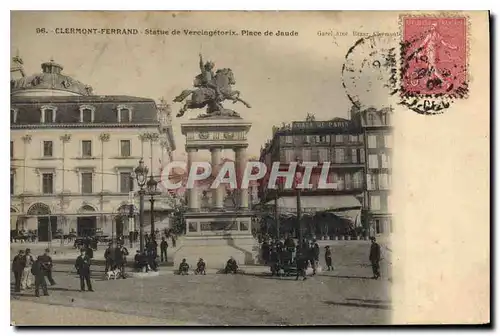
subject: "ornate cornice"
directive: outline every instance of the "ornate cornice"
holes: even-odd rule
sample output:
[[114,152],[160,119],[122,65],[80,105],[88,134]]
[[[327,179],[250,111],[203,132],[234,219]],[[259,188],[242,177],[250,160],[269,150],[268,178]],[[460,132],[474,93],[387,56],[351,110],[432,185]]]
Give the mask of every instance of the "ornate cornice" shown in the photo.
[[60,124],[33,124],[15,125],[11,125],[11,129],[53,129],[76,128],[101,128],[99,129],[108,128],[142,128],[149,127],[156,128],[160,125],[157,123],[152,124],[152,123],[143,124],[137,123],[133,124],[129,123],[125,124],[116,123],[102,124],[103,123],[95,124],[84,123],[72,124],[66,124],[62,123]]

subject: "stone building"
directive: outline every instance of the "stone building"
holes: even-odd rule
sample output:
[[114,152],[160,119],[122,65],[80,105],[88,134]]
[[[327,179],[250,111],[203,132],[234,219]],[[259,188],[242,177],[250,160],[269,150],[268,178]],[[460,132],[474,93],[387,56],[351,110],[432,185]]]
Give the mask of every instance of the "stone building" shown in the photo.
[[[352,227],[361,227],[361,212],[364,184],[364,177],[365,152],[363,131],[360,126],[348,119],[338,118],[326,121],[317,121],[310,114],[305,121],[292,122],[288,125],[284,124],[280,127],[274,127],[272,139],[261,149],[260,161],[266,163],[269,172],[273,162],[280,161],[280,170],[287,170],[291,161],[318,162],[318,167],[313,170],[310,182],[314,188],[302,191],[301,206],[305,223],[315,235],[334,235],[334,232],[319,232],[324,225],[317,222],[327,222],[332,223],[339,220]],[[267,189],[267,180],[261,182],[259,194],[262,203],[275,207],[274,202],[278,201],[278,209],[280,216],[288,214],[293,217],[297,210],[295,190],[283,190],[278,193],[274,190]],[[330,163],[327,182],[335,184],[333,189],[317,189],[322,165],[325,161]],[[335,216],[318,216],[328,214]]]
[[[11,62],[11,109],[10,114],[11,136],[10,152],[11,162],[11,229],[35,230],[39,240],[46,240],[57,231],[64,233],[74,232],[78,235],[94,235],[97,231],[108,235],[127,234],[129,229],[126,218],[131,202],[136,202],[133,191],[138,189],[131,173],[142,157],[149,168],[151,174],[158,175],[164,165],[172,159],[172,151],[176,149],[169,117],[169,109],[163,101],[158,104],[152,99],[139,97],[95,95],[92,88],[62,73],[63,67],[52,60],[41,65],[42,73],[25,77],[21,59],[17,57]],[[164,193],[155,204],[156,221],[166,224],[170,207],[168,193]],[[149,221],[149,202],[145,201],[146,225]]]
[[370,227],[372,235],[379,234],[387,234],[392,233],[393,228],[392,219],[390,208],[391,201],[392,167],[393,135],[392,116],[393,112],[391,108],[386,108],[378,110],[370,108],[360,112],[353,111],[352,118],[355,122],[362,125],[364,135],[366,170],[366,187],[364,199],[364,206],[366,210],[366,217]]

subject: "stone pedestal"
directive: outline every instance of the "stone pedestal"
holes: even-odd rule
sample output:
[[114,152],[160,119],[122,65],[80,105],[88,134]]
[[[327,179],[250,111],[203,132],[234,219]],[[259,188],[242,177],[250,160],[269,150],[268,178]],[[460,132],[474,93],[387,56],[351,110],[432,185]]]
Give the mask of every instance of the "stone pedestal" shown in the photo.
[[[251,221],[253,213],[248,210],[248,193],[239,191],[238,209],[223,209],[224,188],[222,184],[218,189],[211,189],[213,202],[209,211],[201,211],[198,200],[200,191],[194,189],[188,190],[189,210],[185,215],[186,225],[186,236],[181,247],[176,251],[173,264],[177,267],[184,257],[191,267],[195,267],[199,258],[204,258],[208,268],[223,268],[230,257],[234,257],[239,265],[249,265],[257,263],[258,253],[258,243],[251,233]],[[189,164],[194,161],[194,153],[201,150],[207,150],[211,152],[211,161],[212,167],[221,164],[223,149],[230,149],[235,151],[235,167],[240,177],[246,166],[247,133],[250,129],[251,124],[238,117],[212,117],[192,119],[181,125],[182,134],[186,135],[186,148]]]

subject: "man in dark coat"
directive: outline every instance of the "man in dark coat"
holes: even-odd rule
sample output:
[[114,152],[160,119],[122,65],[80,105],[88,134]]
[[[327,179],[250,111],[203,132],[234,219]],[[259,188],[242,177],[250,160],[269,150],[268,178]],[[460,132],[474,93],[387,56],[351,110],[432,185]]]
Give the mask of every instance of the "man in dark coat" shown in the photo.
[[41,296],[40,295],[39,291],[41,286],[43,293],[44,297],[49,295],[48,293],[46,281],[45,282],[46,271],[44,268],[41,257],[40,255],[32,265],[31,272],[34,276],[35,280],[35,296],[37,297]]
[[53,264],[52,259],[48,253],[50,253],[50,249],[45,249],[45,253],[41,256],[38,258],[41,260],[43,269],[47,278],[48,279],[51,286],[53,286],[56,284],[52,276],[52,272]]
[[329,246],[326,246],[325,249],[325,260],[328,272],[329,271],[333,271],[332,260],[332,253]]
[[14,274],[15,282],[15,290],[13,290],[17,293],[21,292],[21,282],[23,273],[26,263],[25,255],[24,254],[24,250],[20,250],[18,254],[14,258],[12,264],[12,270]]
[[296,261],[296,271],[297,273],[295,281],[299,279],[299,275],[303,277],[303,281],[307,279],[306,274],[307,266],[308,262],[307,249],[301,248],[297,248]]
[[167,252],[168,244],[165,237],[162,237],[162,240],[160,244],[161,256],[161,262],[167,262]]
[[105,265],[105,272],[108,272],[113,266],[113,258],[112,254],[113,252],[113,248],[112,243],[109,243],[109,245],[106,249],[104,253]]
[[86,253],[87,249],[83,249],[80,251],[81,255],[76,259],[75,266],[76,269],[78,274],[79,274],[81,291],[85,291],[85,283],[86,283],[88,291],[94,292],[93,291],[92,286],[90,278],[90,272],[91,260],[87,254]]
[[197,264],[197,267],[195,271],[195,274],[206,275],[206,264],[202,258],[200,258]]
[[231,273],[236,274],[237,272],[238,266],[236,261],[232,256],[227,262],[226,264],[225,271],[226,274]]
[[319,262],[320,248],[316,240],[313,240],[313,243],[311,249],[312,260],[310,261],[313,269],[313,275],[317,274],[316,273],[316,270],[318,266]]
[[124,280],[126,278],[125,273],[125,268],[127,261],[127,257],[129,254],[128,250],[121,242],[118,247],[118,253],[119,263],[116,265],[119,267],[121,276]]
[[375,237],[371,237],[370,239],[372,243],[370,248],[370,252],[369,259],[372,267],[373,275],[372,279],[376,279],[380,278],[380,267],[381,251],[380,247],[378,243],[376,243],[376,239]]

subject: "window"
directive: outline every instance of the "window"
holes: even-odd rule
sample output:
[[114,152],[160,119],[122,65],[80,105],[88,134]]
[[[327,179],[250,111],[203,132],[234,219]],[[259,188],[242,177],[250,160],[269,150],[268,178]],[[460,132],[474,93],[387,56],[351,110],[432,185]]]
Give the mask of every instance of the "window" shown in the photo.
[[81,192],[85,194],[89,194],[93,192],[93,173],[91,172],[83,172],[85,173],[81,173]]
[[90,123],[94,122],[94,117],[95,107],[88,105],[82,105],[84,106],[80,106],[80,122],[85,123]]
[[53,194],[53,174],[51,173],[45,173],[43,174],[42,175],[42,193],[45,194]]
[[283,152],[285,152],[285,163],[289,163],[293,161],[294,161],[295,157],[294,156],[294,150],[292,149],[287,149]]
[[10,141],[10,158],[14,158],[14,142],[12,141]]
[[375,230],[377,234],[378,234],[382,233],[382,229],[381,225],[380,220],[375,220]]
[[338,183],[337,184],[337,186],[336,190],[344,190],[345,188],[345,180],[343,175],[341,175],[334,173],[333,178],[334,176],[334,182]]
[[310,161],[314,162],[318,162],[319,160],[319,149],[317,147],[313,147],[311,150],[311,152]]
[[131,122],[131,109],[128,107],[121,105],[117,107],[118,115],[118,122]]
[[388,174],[379,174],[379,189],[384,190],[390,189],[389,188]]
[[10,111],[11,124],[12,123],[16,123],[17,121],[17,114],[18,110],[13,108]]
[[354,143],[358,142],[358,136],[356,135],[350,135],[350,142]]
[[343,135],[341,134],[337,134],[335,137],[335,142],[338,143],[342,143],[344,139],[343,140]]
[[378,158],[376,154],[371,154],[368,156],[369,162],[369,168],[372,169],[377,169],[378,167]]
[[392,142],[393,140],[392,135],[385,135],[384,140],[386,149],[387,148],[392,148]]
[[372,114],[368,114],[368,125],[375,125],[375,116]]
[[93,122],[92,112],[93,111],[89,109],[86,109],[82,110],[82,116],[81,121],[84,123],[89,123]]
[[133,180],[132,176],[130,172],[121,172],[120,175],[120,193],[128,193],[131,191],[133,191]]
[[362,189],[363,187],[363,173],[361,172],[355,172],[353,175],[353,188],[356,189]]
[[131,156],[131,144],[130,140],[121,140],[120,143],[120,156],[124,157],[128,157]]
[[57,109],[55,106],[42,106],[41,109],[41,122],[44,123],[54,123]]
[[11,173],[10,178],[10,195],[14,195],[15,181],[15,174],[13,173]]
[[380,196],[371,196],[370,199],[370,209],[373,210],[380,210]]
[[306,135],[308,136],[304,136],[304,138],[303,142],[309,144],[312,142],[312,136]]
[[334,151],[334,157],[335,163],[343,163],[345,158],[345,152],[344,148],[335,148]]
[[311,149],[309,148],[304,148],[302,151],[302,160],[306,162],[309,161],[311,161]]
[[321,162],[328,162],[329,160],[329,149],[324,147],[318,149],[318,160]]
[[381,161],[381,168],[390,168],[389,163],[389,156],[386,154],[382,154],[380,155]]
[[82,157],[92,157],[92,142],[89,140],[83,140],[82,143]]
[[354,163],[358,163],[358,156],[357,149],[351,149],[351,162]]
[[368,138],[368,148],[377,148],[377,139],[375,135],[369,135]]
[[361,148],[359,151],[359,157],[360,161],[358,162],[362,163],[365,163],[365,152],[364,148]]
[[329,142],[329,136],[327,135],[320,135],[316,136],[316,142],[319,143],[325,143]]
[[52,157],[53,155],[53,142],[51,141],[43,141],[43,157]]
[[345,176],[345,189],[347,190],[351,190],[353,186],[352,185],[352,175],[348,173],[346,173]]
[[376,179],[377,175],[375,174],[367,174],[367,189],[370,190],[376,190]]
[[293,137],[291,136],[285,136],[285,143],[290,144],[294,143],[293,142]]

